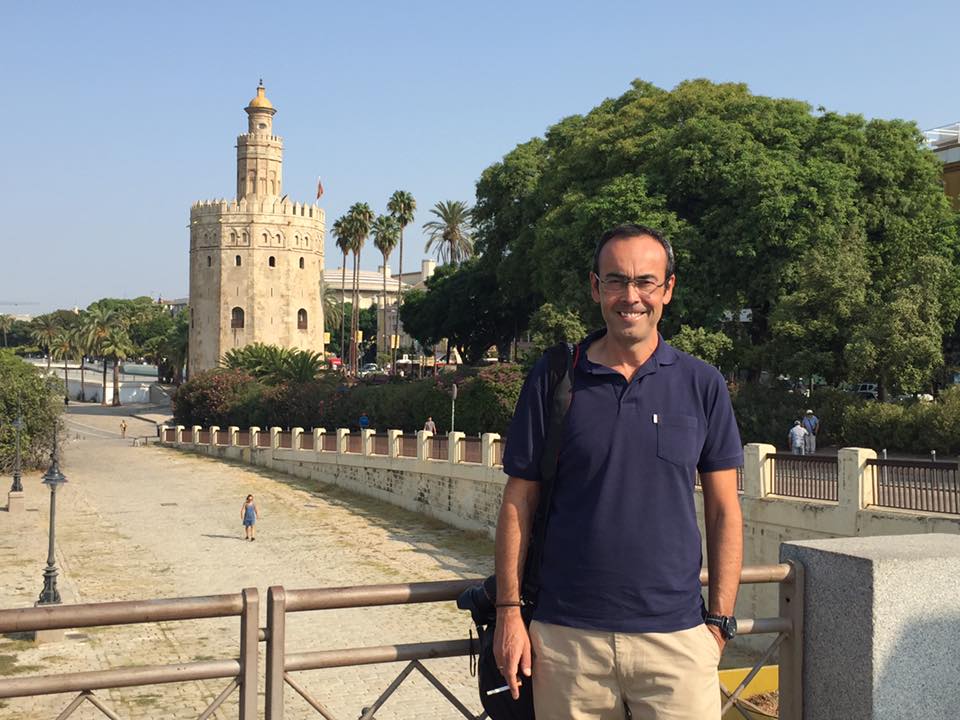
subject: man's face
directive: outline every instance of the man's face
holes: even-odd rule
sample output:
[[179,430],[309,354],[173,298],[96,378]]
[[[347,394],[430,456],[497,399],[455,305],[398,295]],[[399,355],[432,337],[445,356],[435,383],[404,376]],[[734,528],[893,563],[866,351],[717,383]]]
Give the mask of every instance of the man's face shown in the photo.
[[[635,236],[613,239],[605,244],[598,259],[599,275],[591,274],[592,298],[599,303],[609,336],[629,344],[643,343],[654,336],[665,305],[671,301],[676,278],[665,278],[667,259],[666,251],[657,240],[649,236]],[[624,279],[642,279],[658,286],[668,280],[666,284],[646,293],[642,292],[633,284],[629,284],[621,291],[612,290],[611,286]]]

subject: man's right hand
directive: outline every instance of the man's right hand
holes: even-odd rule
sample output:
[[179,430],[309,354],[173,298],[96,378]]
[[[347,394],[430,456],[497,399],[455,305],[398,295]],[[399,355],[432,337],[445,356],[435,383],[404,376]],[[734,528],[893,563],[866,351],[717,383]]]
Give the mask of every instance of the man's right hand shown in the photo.
[[493,643],[494,655],[499,670],[509,686],[513,700],[519,699],[519,689],[522,684],[521,677],[532,677],[532,658],[529,634],[521,616],[519,607],[497,608],[497,620]]

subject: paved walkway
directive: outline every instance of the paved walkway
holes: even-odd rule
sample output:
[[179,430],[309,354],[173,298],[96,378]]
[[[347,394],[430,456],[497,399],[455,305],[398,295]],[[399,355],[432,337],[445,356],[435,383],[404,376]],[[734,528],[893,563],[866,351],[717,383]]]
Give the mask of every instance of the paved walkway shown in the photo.
[[[154,425],[131,416],[151,413],[144,407],[107,408],[72,403],[68,412],[69,439],[61,466],[69,482],[58,494],[57,537],[60,592],[67,603],[231,593],[250,586],[260,590],[264,620],[266,588],[273,584],[294,588],[434,580],[480,575],[491,571],[492,543],[376,501],[247,466],[234,465],[170,449],[137,446],[119,437],[120,416],[126,416],[129,436],[154,436]],[[234,657],[238,654],[239,620],[227,619],[68,631],[65,642],[38,646],[14,637],[0,637],[0,677]],[[294,614],[288,618],[287,645],[290,652],[466,637],[470,626],[467,616],[450,605],[432,605]],[[13,516],[0,511],[0,608],[30,606],[40,592],[45,561],[48,496],[37,472],[24,476],[28,512]],[[196,718],[227,682],[209,681],[98,692],[121,718]],[[402,669],[403,664],[296,673],[298,679],[339,718],[356,719]],[[422,677],[414,674],[378,713],[378,718],[461,718]],[[480,710],[466,657],[425,663],[476,713]],[[0,700],[0,719],[54,718],[73,696]],[[261,513],[256,542],[244,542],[239,512],[246,493],[254,494]],[[319,718],[290,688],[286,693],[287,718]],[[214,717],[236,718],[236,693]],[[102,718],[93,707],[84,704],[71,718]]]

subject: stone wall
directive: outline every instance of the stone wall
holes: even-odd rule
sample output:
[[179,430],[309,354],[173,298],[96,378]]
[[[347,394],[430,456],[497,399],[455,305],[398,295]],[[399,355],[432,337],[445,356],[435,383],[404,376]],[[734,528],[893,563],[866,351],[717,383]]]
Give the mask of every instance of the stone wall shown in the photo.
[[[467,463],[428,459],[431,433],[418,432],[418,458],[397,456],[399,431],[388,431],[391,456],[372,454],[372,431],[365,431],[361,453],[346,453],[348,430],[336,430],[338,451],[293,450],[280,448],[280,427],[268,431],[250,428],[251,446],[256,444],[255,435],[268,434],[271,448],[235,447],[236,429],[232,429],[233,446],[212,446],[196,443],[201,427],[184,430],[190,440],[178,447],[216,456],[237,459],[292,475],[340,486],[438,519],[459,528],[494,535],[502,491],[507,479],[500,466],[494,464],[494,446],[500,436],[486,433],[481,440],[482,463]],[[745,462],[741,500],[744,520],[744,565],[774,564],[780,561],[780,543],[831,538],[903,535],[923,533],[960,534],[960,516],[883,508],[873,505],[873,485],[865,462],[876,453],[860,448],[842,448],[838,460],[838,502],[810,500],[774,495],[772,477],[774,446],[759,444],[745,445]],[[742,585],[736,614],[746,617],[775,617],[778,613],[778,589],[772,585]],[[323,447],[324,429],[313,430],[313,447]],[[702,494],[696,493],[697,512],[703,532]],[[299,447],[302,430],[294,427],[291,445]]]

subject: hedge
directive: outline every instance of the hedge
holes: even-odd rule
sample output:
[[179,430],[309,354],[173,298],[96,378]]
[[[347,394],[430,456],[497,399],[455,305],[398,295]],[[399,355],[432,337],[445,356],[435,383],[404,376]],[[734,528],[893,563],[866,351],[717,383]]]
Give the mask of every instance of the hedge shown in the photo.
[[14,464],[16,441],[16,432],[11,423],[20,413],[25,423],[20,436],[22,467],[27,468],[46,467],[49,463],[52,441],[53,428],[59,421],[63,406],[63,381],[53,376],[46,376],[40,369],[25,362],[8,350],[0,350],[0,428],[0,469],[5,475],[11,471]]

